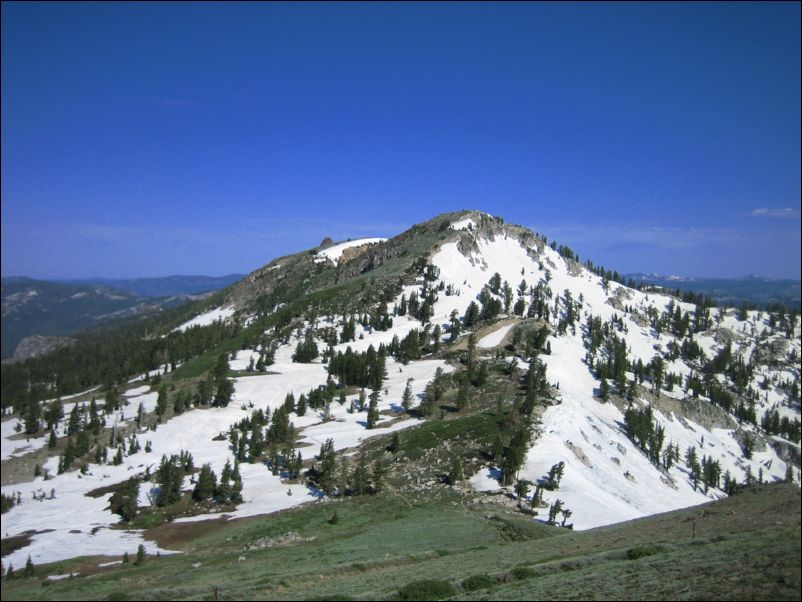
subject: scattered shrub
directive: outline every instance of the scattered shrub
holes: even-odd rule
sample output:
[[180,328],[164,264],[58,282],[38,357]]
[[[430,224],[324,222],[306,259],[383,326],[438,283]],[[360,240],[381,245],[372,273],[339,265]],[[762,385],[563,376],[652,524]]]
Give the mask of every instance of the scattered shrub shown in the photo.
[[461,584],[463,590],[467,591],[471,591],[488,588],[494,586],[496,582],[495,578],[485,574],[471,576],[464,580]]
[[664,549],[660,546],[651,544],[647,545],[637,546],[626,551],[626,558],[629,560],[635,560],[644,557],[650,556],[659,553]]
[[422,580],[410,583],[398,590],[400,600],[411,601],[441,600],[453,596],[457,593],[451,582],[440,580]]
[[510,571],[510,575],[516,580],[522,580],[530,578],[535,576],[535,571],[528,567],[516,567]]

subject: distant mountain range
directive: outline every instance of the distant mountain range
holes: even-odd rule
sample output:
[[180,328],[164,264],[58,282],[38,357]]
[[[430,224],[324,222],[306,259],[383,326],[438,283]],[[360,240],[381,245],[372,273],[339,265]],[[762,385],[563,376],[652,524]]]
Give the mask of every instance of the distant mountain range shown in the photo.
[[173,276],[161,278],[115,279],[51,282],[22,277],[2,278],[2,357],[6,359],[14,356],[19,344],[25,341],[19,357],[34,355],[70,341],[60,341],[51,337],[64,337],[86,329],[119,321],[135,319],[153,315],[191,300],[201,298],[210,292],[224,288],[243,276],[234,274],[220,277],[194,276]]
[[720,305],[739,306],[744,302],[761,307],[776,303],[780,303],[791,309],[800,309],[801,298],[800,291],[800,281],[791,279],[771,279],[755,275],[749,275],[738,278],[701,278],[673,275],[637,273],[623,275],[626,280],[632,279],[638,282],[644,282],[674,290],[688,291],[704,294],[712,298]]
[[118,279],[106,279],[102,278],[90,279],[57,280],[56,282],[67,284],[76,284],[107,287],[128,292],[143,297],[161,297],[185,294],[195,294],[218,290],[222,289],[243,278],[244,274],[229,274],[220,277],[175,275],[173,276],[150,278]]

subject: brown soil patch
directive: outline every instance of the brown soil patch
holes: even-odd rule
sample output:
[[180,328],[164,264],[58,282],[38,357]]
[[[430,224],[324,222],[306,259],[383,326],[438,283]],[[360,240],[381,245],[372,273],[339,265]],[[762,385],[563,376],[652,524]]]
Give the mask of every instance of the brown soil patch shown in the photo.
[[182,550],[189,541],[193,540],[219,529],[224,528],[231,523],[224,517],[213,519],[183,523],[165,523],[151,529],[146,530],[143,535],[146,539],[154,542],[161,548],[169,550]]

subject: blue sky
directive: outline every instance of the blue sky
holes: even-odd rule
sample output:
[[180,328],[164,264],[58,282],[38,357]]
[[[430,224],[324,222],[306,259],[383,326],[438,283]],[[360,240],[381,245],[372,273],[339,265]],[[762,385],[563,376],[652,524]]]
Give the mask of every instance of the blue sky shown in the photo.
[[47,278],[147,276],[247,272],[280,255],[316,245],[324,237],[392,236],[441,212],[475,207],[541,232],[610,269],[727,277],[752,274],[799,278],[800,265],[800,4],[580,4],[439,4],[2,3],[2,274]]

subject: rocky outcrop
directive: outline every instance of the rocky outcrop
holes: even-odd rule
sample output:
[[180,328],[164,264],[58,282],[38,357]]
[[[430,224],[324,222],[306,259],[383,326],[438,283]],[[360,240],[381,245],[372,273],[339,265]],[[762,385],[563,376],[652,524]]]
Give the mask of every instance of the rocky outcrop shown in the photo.
[[45,355],[60,348],[75,344],[75,339],[68,337],[34,335],[23,338],[14,351],[13,361],[23,361],[28,359]]
[[800,452],[800,446],[786,440],[773,437],[768,440],[771,446],[777,454],[780,459],[787,463],[793,464],[800,469],[802,462],[802,455]]

